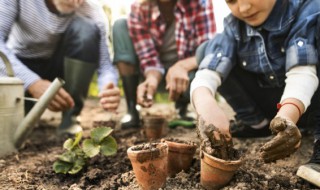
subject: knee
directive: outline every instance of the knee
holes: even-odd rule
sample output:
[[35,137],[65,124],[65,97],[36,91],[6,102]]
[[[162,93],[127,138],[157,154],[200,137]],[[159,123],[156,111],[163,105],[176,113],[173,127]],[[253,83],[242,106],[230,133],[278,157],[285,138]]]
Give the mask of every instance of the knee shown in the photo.
[[87,18],[77,17],[70,24],[65,33],[65,39],[66,43],[71,45],[72,47],[76,47],[82,49],[84,49],[84,51],[88,50],[90,52],[93,50],[97,51],[99,48],[100,37],[100,33],[99,29],[95,23],[90,19]]
[[70,24],[64,34],[63,39],[63,43],[62,43],[64,50],[65,48],[64,56],[88,62],[98,62],[99,58],[100,50],[100,31],[97,25],[91,19],[80,17],[76,17]]
[[121,37],[125,35],[125,36],[129,36],[127,21],[127,19],[123,18],[116,20],[113,25],[112,34],[113,32],[113,37],[114,41],[116,39],[121,39]]

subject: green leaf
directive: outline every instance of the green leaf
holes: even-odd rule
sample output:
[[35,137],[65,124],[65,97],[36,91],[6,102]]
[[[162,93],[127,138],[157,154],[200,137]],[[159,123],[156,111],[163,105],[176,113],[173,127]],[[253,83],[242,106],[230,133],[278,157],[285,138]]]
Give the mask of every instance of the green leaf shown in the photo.
[[73,164],[71,163],[64,162],[60,160],[56,160],[58,161],[55,161],[53,165],[53,169],[55,172],[56,173],[61,173],[66,174],[73,166]]
[[66,140],[63,145],[63,148],[70,151],[72,150],[74,141],[74,140],[70,138]]
[[117,143],[115,139],[111,136],[110,136],[106,138],[102,141],[101,146],[101,153],[106,156],[110,156],[115,154],[117,151]]
[[101,146],[97,144],[91,139],[87,139],[85,140],[84,141],[82,145],[83,149],[83,150],[86,155],[91,158],[95,156],[99,153],[100,147]]
[[75,153],[71,151],[68,151],[64,153],[58,157],[58,159],[64,162],[71,163],[73,163],[74,162],[76,158],[76,154]]
[[75,139],[74,140],[70,138],[65,141],[63,145],[63,149],[64,148],[70,151],[78,145],[82,137],[82,132],[80,132],[75,135]]
[[83,157],[78,157],[72,168],[68,173],[71,174],[75,174],[82,170],[84,165],[86,164],[86,159],[82,158]]
[[101,127],[93,129],[91,133],[91,137],[95,143],[100,144],[103,139],[108,136],[112,133],[113,129],[109,127]]

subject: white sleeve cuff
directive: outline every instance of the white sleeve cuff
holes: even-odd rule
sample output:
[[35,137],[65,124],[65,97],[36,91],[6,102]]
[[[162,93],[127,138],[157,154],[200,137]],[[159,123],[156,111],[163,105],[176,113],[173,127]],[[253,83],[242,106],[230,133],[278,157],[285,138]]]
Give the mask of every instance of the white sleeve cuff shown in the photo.
[[304,112],[310,104],[311,100],[311,99],[317,88],[319,83],[319,81],[317,77],[316,66],[314,65],[308,65],[306,66],[298,66],[294,67],[291,69],[286,73],[286,77],[287,77],[285,81],[286,85],[280,102],[288,98],[295,98],[299,100],[303,103],[305,108]]
[[204,69],[202,70],[198,70],[196,73],[195,77],[192,82],[191,84],[190,91],[190,101],[192,106],[194,106],[193,103],[193,98],[192,96],[195,89],[199,87],[204,87],[208,88],[211,92],[213,96],[214,96],[217,89],[221,84],[221,78],[219,74],[215,71],[213,71],[208,69]]

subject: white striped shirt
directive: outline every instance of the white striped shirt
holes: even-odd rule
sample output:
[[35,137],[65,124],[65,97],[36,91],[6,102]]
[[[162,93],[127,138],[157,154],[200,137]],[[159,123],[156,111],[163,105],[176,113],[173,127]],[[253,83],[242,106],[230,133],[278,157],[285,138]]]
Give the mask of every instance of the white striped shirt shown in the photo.
[[[0,51],[7,55],[12,65],[16,77],[17,77],[24,81],[24,86],[26,90],[29,85],[40,79],[38,75],[29,69],[18,60],[17,56],[25,58],[51,58],[59,40],[73,18],[77,15],[91,18],[100,30],[100,56],[98,72],[98,78],[99,90],[110,81],[117,85],[118,76],[117,72],[110,60],[110,56],[108,50],[107,36],[108,28],[107,20],[100,4],[94,0],[85,0],[84,4],[72,15],[62,17],[50,12],[46,5],[45,0],[0,0]],[[6,70],[3,62],[0,59],[0,76],[6,76]]]

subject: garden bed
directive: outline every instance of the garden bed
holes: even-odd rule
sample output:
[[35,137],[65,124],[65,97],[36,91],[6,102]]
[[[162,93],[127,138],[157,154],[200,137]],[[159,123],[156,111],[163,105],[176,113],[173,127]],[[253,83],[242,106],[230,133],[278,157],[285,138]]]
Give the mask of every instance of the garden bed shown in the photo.
[[[62,145],[65,139],[59,139],[56,135],[56,127],[59,122],[60,114],[46,112],[42,118],[39,126],[35,128],[33,132],[26,142],[24,147],[20,150],[18,154],[11,155],[4,158],[0,158],[0,185],[1,189],[45,189],[59,190],[96,189],[111,189],[128,190],[139,189],[129,160],[126,151],[130,146],[148,142],[140,130],[123,131],[117,126],[113,134],[118,143],[118,151],[116,155],[109,157],[98,156],[92,159],[88,167],[78,174],[74,175],[55,174],[52,168],[53,163],[58,155],[63,152]],[[251,139],[234,139],[235,148],[245,152],[245,163],[236,173],[230,183],[225,189],[315,189],[317,188],[299,178],[295,174],[299,165],[307,162],[312,152],[312,135],[304,135],[301,147],[294,155],[290,157],[275,163],[265,164],[259,158],[258,154],[260,146],[269,139],[267,138]],[[200,170],[199,149],[198,149],[192,163],[191,170],[187,172],[181,172],[174,177],[167,179],[166,190],[181,189],[202,189],[200,185]],[[84,126],[84,137],[88,137],[89,133],[94,121],[106,121],[111,119],[118,120],[125,112],[124,102],[122,102],[118,115],[112,115],[103,111],[99,106],[97,99],[89,99],[86,103],[82,115],[82,122]],[[189,140],[195,141],[199,144],[196,134],[196,130],[180,127],[173,129],[168,128],[166,138],[174,138],[178,137],[188,141]],[[148,111],[166,114],[171,117],[174,113],[173,104],[158,104]],[[232,113],[226,104],[221,103],[221,105],[232,117]]]

